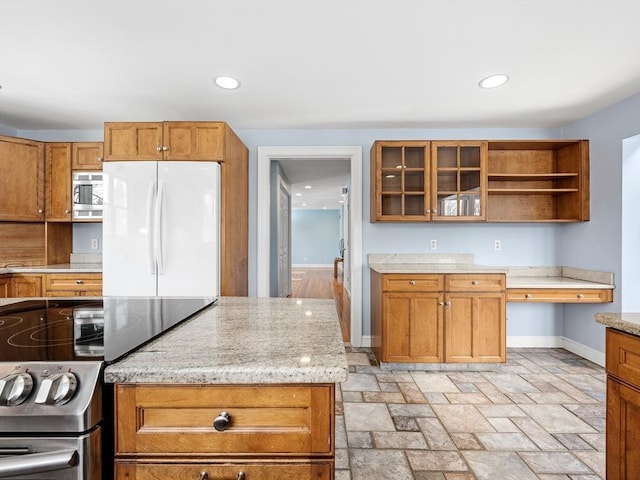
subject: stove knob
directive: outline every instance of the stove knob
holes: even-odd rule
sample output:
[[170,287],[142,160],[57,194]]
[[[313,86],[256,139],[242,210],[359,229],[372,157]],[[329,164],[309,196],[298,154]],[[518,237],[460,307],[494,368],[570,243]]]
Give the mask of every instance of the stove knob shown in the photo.
[[67,403],[73,396],[77,387],[77,378],[72,372],[65,372],[52,375],[42,381],[35,400],[36,404],[57,405],[61,405]]
[[18,405],[24,402],[31,392],[33,387],[33,379],[29,373],[21,373],[11,374],[0,379],[0,406],[11,406]]

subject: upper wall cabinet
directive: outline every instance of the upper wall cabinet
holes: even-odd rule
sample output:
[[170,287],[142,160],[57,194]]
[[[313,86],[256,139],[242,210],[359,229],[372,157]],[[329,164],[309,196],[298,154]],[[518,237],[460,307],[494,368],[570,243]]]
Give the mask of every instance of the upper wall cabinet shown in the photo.
[[480,141],[376,141],[371,149],[371,221],[410,222],[441,221],[480,221],[486,219],[486,173],[487,143]]
[[151,160],[183,160],[224,161],[224,141],[226,124],[222,122],[168,122],[146,123],[136,122],[134,123],[105,123],[104,146],[104,161]]
[[72,169],[77,171],[92,170],[102,170],[102,165],[104,158],[102,142],[80,142],[72,144]]
[[45,212],[44,178],[45,172],[44,145],[39,142],[4,136],[0,136],[0,221],[44,222]]
[[371,151],[371,222],[476,221],[503,222],[573,222],[589,220],[589,148],[587,140],[508,140],[500,141],[375,141]]
[[71,213],[72,204],[71,195],[71,159],[72,143],[55,142],[57,143],[47,143],[45,147],[46,151],[46,180],[45,184],[46,198],[46,221],[71,221],[72,216]]
[[590,217],[589,196],[589,140],[553,140],[515,141],[490,141],[488,147],[488,220],[498,222],[569,222],[588,221]]

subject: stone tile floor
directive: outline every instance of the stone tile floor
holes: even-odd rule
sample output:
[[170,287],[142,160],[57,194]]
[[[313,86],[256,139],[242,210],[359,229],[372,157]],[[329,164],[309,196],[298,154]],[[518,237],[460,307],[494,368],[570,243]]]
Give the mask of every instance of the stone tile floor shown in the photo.
[[498,371],[462,371],[433,372],[381,369],[376,366],[369,350],[347,347],[350,372],[348,380],[337,389],[336,446],[336,480],[592,480],[605,479],[605,369],[563,349],[509,349],[507,363]]

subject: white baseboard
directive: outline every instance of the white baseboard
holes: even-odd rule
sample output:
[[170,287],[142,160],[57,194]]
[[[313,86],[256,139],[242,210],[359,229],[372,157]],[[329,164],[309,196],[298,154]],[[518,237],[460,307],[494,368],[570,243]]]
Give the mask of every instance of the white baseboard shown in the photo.
[[562,347],[569,351],[578,355],[586,359],[603,367],[605,366],[605,353],[565,337],[562,337],[563,341]]
[[563,346],[562,341],[563,337],[553,336],[507,336],[507,348],[559,348]]
[[[507,336],[507,347],[516,348],[563,348],[579,356],[599,365],[604,367],[605,363],[605,354],[597,350],[563,336]],[[371,347],[371,335],[362,335],[362,347]]]

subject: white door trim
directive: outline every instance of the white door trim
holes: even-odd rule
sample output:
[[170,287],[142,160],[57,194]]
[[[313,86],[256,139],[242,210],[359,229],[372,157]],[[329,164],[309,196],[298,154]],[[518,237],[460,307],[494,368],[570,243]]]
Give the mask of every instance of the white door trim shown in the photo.
[[274,147],[258,147],[257,238],[257,296],[262,297],[269,297],[269,269],[270,247],[269,243],[270,209],[270,160],[286,159],[305,160],[316,160],[325,158],[350,159],[351,191],[351,258],[351,344],[357,347],[362,346],[362,186],[362,146],[279,146]]

